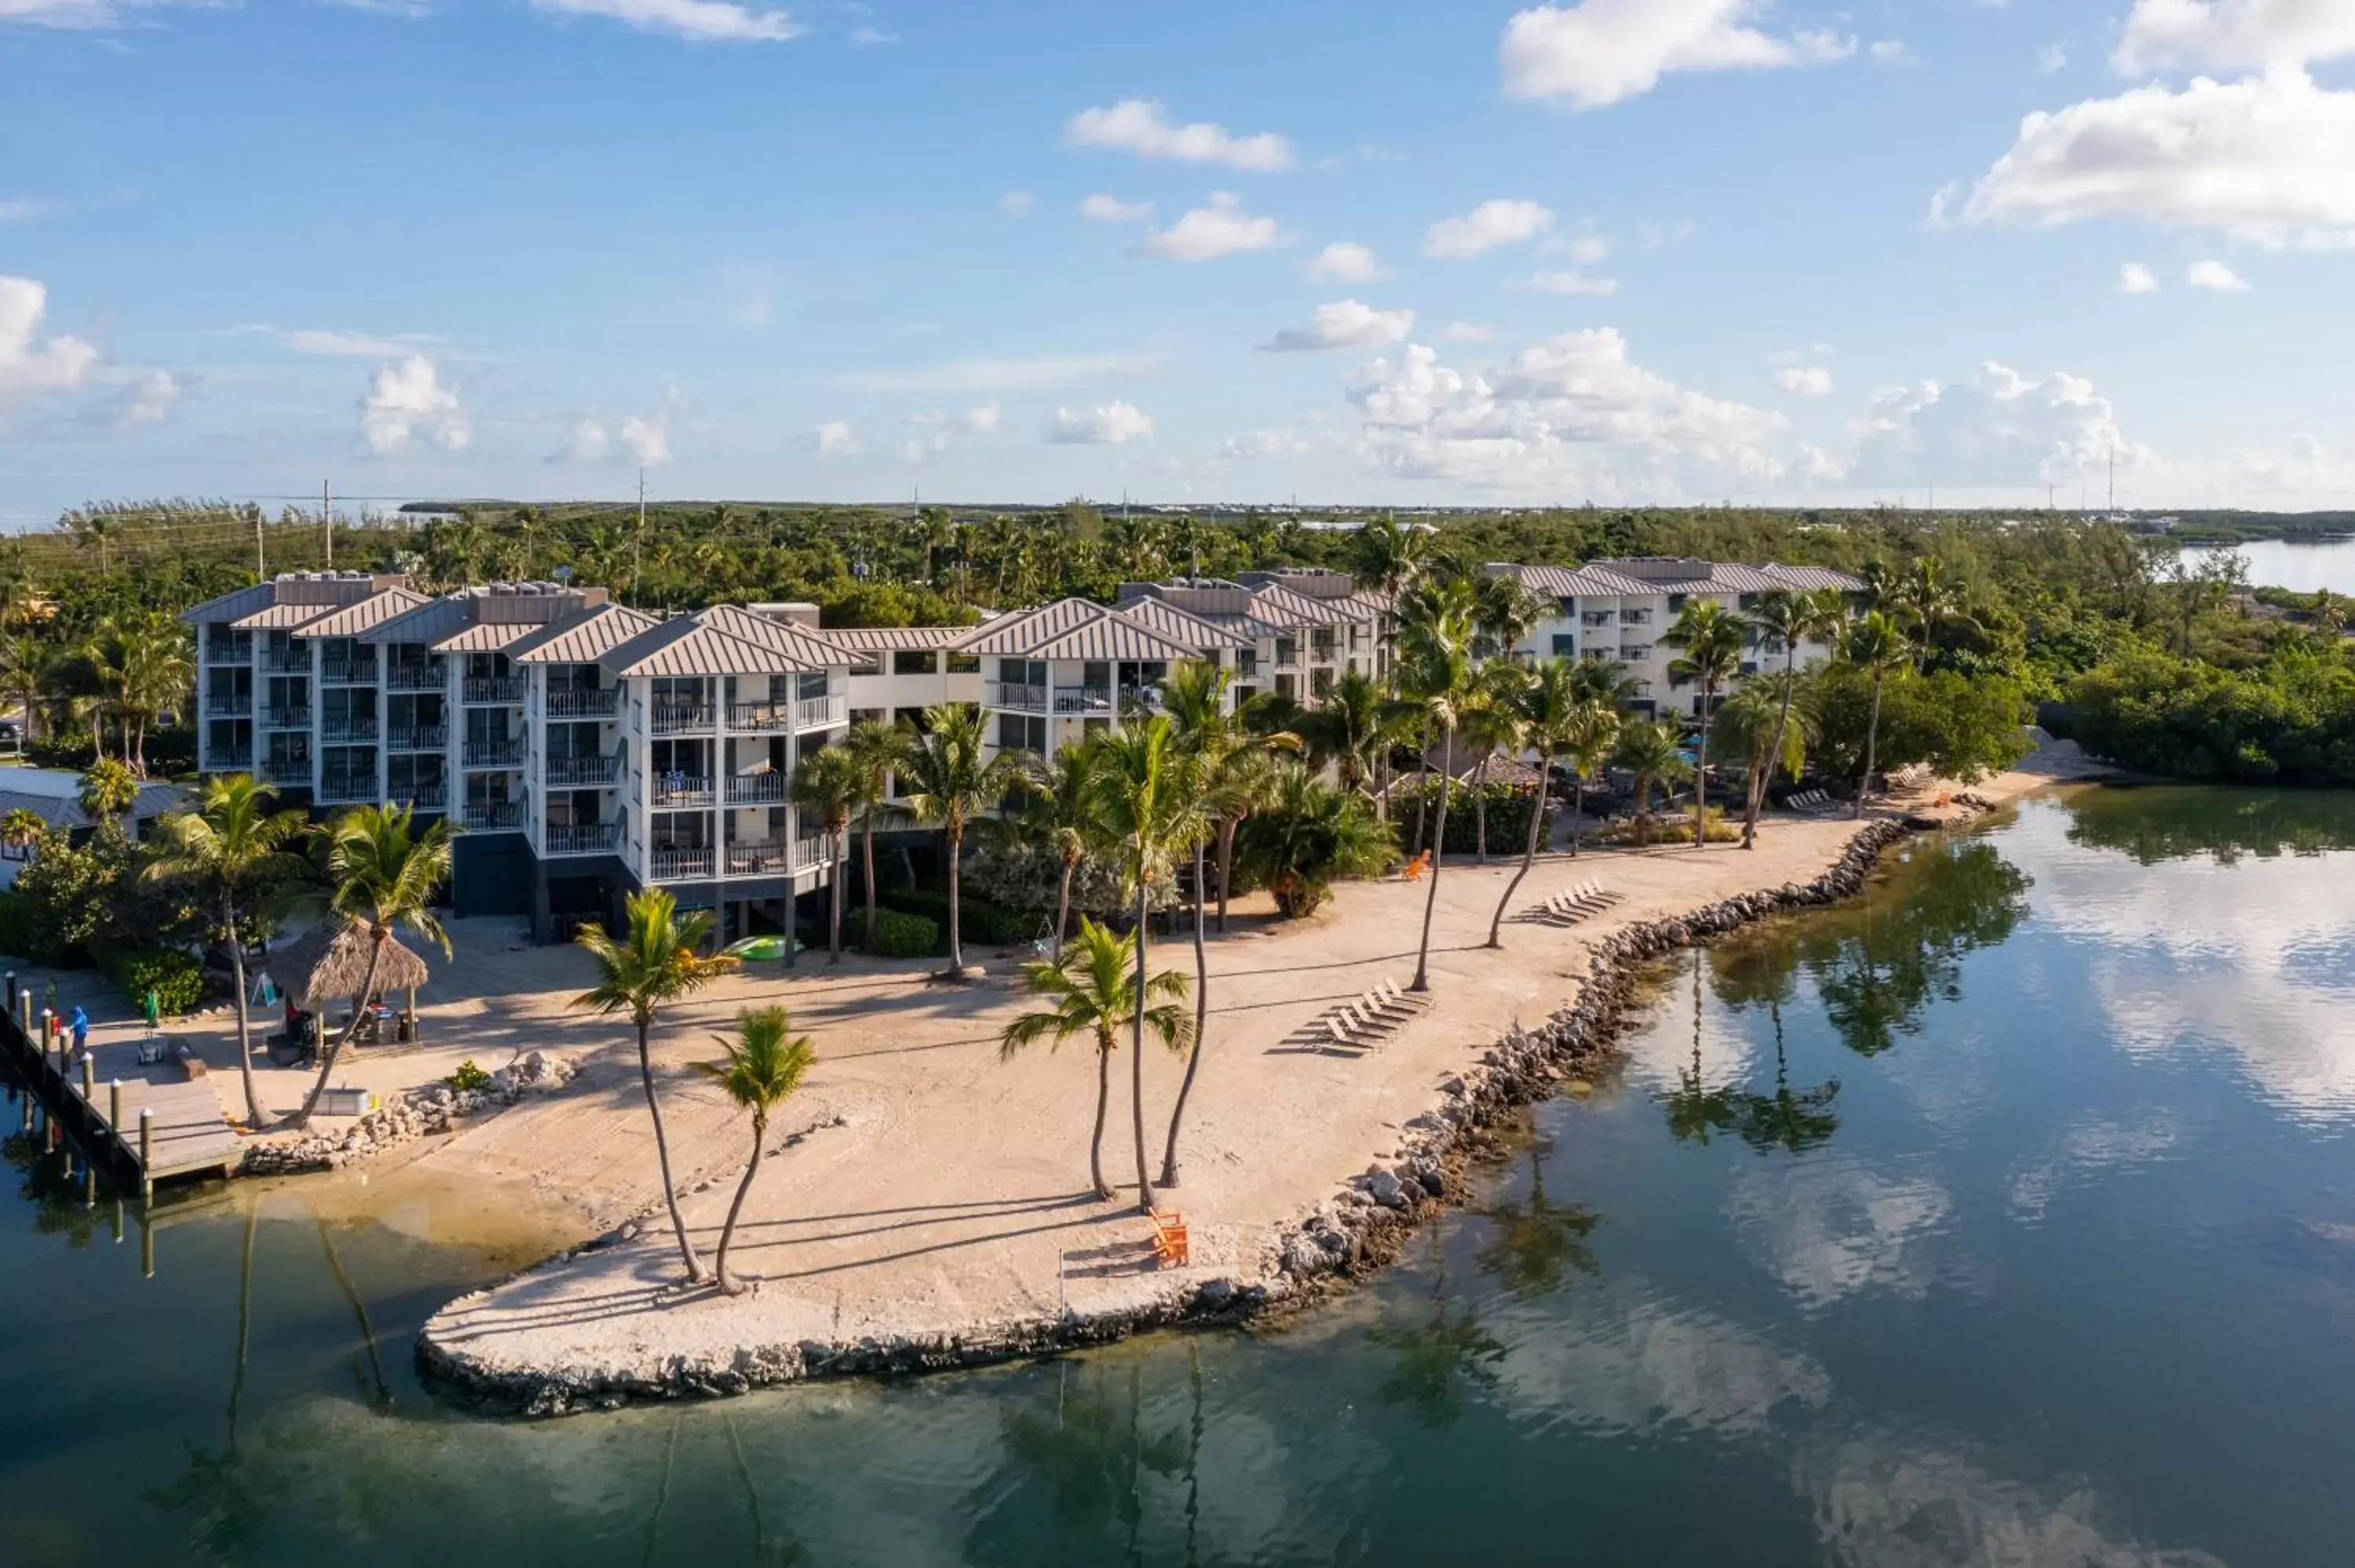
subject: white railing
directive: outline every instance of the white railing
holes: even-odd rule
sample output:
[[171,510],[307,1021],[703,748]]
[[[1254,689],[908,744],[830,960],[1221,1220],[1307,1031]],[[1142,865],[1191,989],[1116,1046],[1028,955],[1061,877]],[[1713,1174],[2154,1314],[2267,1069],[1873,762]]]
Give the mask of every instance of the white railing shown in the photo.
[[205,713],[209,716],[248,716],[253,711],[253,696],[250,690],[242,693],[208,694],[205,699]]
[[801,699],[795,705],[796,726],[800,728],[821,727],[847,721],[847,697],[829,696]]
[[619,824],[612,822],[598,823],[550,823],[546,825],[542,835],[544,852],[550,855],[560,855],[610,853],[617,847]]
[[511,675],[497,677],[469,677],[462,683],[462,700],[467,705],[516,705],[524,701],[526,683],[523,677]]
[[712,874],[713,853],[709,847],[695,848],[668,848],[657,846],[648,851],[650,879],[657,882],[709,878]]
[[730,704],[727,707],[727,724],[730,730],[751,732],[784,732],[793,727],[793,707],[788,700]]
[[601,786],[614,783],[619,776],[620,761],[618,756],[587,756],[564,758],[549,757],[545,763],[546,780],[550,786],[568,787]]
[[519,801],[468,802],[464,810],[464,823],[468,830],[476,832],[518,830],[523,826],[523,804]]
[[714,708],[706,704],[659,704],[652,706],[650,712],[650,732],[656,736],[667,736],[698,731],[709,731],[714,726]]
[[308,730],[312,726],[312,710],[306,707],[279,707],[267,710],[264,720],[264,728],[282,730]]
[[547,695],[546,715],[552,719],[612,718],[618,713],[619,688],[552,690]]
[[716,801],[714,783],[710,779],[671,774],[658,777],[654,780],[652,791],[654,806],[663,809],[709,806]]
[[787,778],[783,772],[771,772],[730,776],[726,781],[726,799],[730,805],[754,805],[782,803],[787,797]]
[[372,715],[325,720],[322,727],[322,738],[325,744],[350,744],[372,742],[378,738],[378,722]]
[[311,652],[309,647],[300,644],[266,648],[261,660],[261,667],[265,672],[279,673],[308,673],[311,668]]
[[779,874],[790,869],[789,848],[780,841],[768,840],[732,843],[729,846],[727,863],[729,875],[735,876]]
[[442,692],[446,690],[447,670],[445,665],[439,663],[394,662],[388,668],[388,689],[396,692],[419,693]]
[[374,685],[378,678],[378,663],[373,658],[329,658],[321,666],[320,677],[323,684],[345,686]]
[[392,732],[388,742],[388,750],[410,752],[433,752],[447,749],[447,726],[406,726]]
[[990,682],[986,683],[986,705],[1011,710],[1043,713],[1048,710],[1049,688],[1040,683]]
[[497,740],[466,740],[462,747],[462,765],[466,768],[509,768],[520,767],[524,761],[525,743],[519,736]]

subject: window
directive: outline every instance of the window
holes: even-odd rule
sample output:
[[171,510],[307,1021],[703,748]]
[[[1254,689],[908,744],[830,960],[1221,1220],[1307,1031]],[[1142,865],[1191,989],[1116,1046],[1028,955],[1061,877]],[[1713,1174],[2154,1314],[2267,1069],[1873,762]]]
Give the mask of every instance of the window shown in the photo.
[[827,696],[828,693],[828,676],[825,671],[803,672],[798,675],[797,696],[804,701]]
[[1742,593],[1738,596],[1738,608],[1744,612],[1754,610],[1759,603],[1761,596],[1756,593]]
[[1568,634],[1554,634],[1551,639],[1551,650],[1555,658],[1571,658],[1575,656],[1575,636]]
[[979,656],[951,652],[947,656],[947,673],[953,674],[971,674],[979,673],[981,666]]
[[894,652],[892,660],[892,673],[896,675],[930,675],[937,673],[938,656],[934,651],[923,650],[899,650]]
[[1670,594],[1668,599],[1668,608],[1670,614],[1679,613],[1684,608],[1689,596],[1682,594]]
[[1047,746],[1046,722],[1043,716],[1001,713],[999,720],[998,744],[1001,750],[1027,750],[1043,756]]

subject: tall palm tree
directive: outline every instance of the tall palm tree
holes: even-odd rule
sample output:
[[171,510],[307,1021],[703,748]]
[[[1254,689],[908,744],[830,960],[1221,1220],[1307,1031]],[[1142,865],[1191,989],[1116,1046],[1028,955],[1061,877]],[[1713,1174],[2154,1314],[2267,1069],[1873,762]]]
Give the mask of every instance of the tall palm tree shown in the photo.
[[966,830],[976,818],[996,806],[1020,780],[1021,763],[1014,753],[987,756],[986,717],[976,705],[944,703],[926,709],[922,731],[904,733],[896,771],[916,820],[945,830],[950,952],[948,978],[964,979],[960,917],[960,859]]
[[1714,599],[1689,599],[1675,622],[1658,640],[1681,653],[1669,666],[1671,677],[1699,684],[1700,688],[1693,821],[1694,847],[1705,849],[1708,741],[1719,688],[1738,676],[1750,635],[1746,623]]
[[1622,726],[1613,754],[1613,761],[1635,776],[1638,825],[1643,839],[1649,841],[1651,788],[1657,782],[1673,783],[1693,771],[1683,753],[1681,736],[1674,725],[1657,720],[1632,723]]
[[132,810],[139,792],[140,779],[126,762],[101,756],[80,776],[77,802],[85,813],[97,821],[119,823],[121,818]]
[[1520,706],[1530,679],[1529,667],[1498,657],[1483,665],[1475,675],[1461,725],[1461,734],[1478,758],[1471,785],[1476,816],[1476,849],[1477,864],[1487,864],[1488,848],[1486,829],[1486,787],[1490,765],[1500,749],[1510,758],[1523,747],[1524,721]]
[[863,948],[873,952],[879,904],[874,855],[874,841],[879,821],[890,819],[895,810],[888,802],[887,791],[896,764],[903,753],[904,738],[902,728],[885,720],[868,719],[851,726],[838,749],[857,760],[861,774],[858,817],[861,832],[865,899]]
[[[294,849],[311,832],[306,814],[299,810],[272,811],[273,796],[243,773],[208,779],[197,810],[171,813],[159,822],[160,841],[141,872],[143,880],[154,882],[183,880],[195,885],[217,909],[216,933],[228,948],[232,971],[239,1063],[250,1128],[259,1129],[266,1122],[252,1071],[245,956],[248,941],[243,917],[247,894],[266,879],[300,877],[308,865]],[[0,835],[7,832],[8,821],[0,819]]]
[[1516,575],[1486,574],[1473,579],[1476,631],[1478,655],[1483,661],[1512,659],[1517,645],[1547,613],[1552,601],[1532,593]]
[[1892,607],[1914,641],[1916,670],[1925,667],[1937,632],[1947,626],[1977,626],[1977,620],[1968,611],[1965,595],[1947,575],[1942,564],[1935,556],[1919,557],[1894,588]]
[[1872,695],[1865,760],[1851,818],[1861,819],[1877,758],[1877,742],[1884,684],[1889,673],[1908,663],[1912,652],[1904,633],[1891,613],[1874,609],[1849,627],[1841,653],[1849,663],[1871,676]]
[[[1050,1001],[1045,1009],[1020,1016],[1007,1024],[1001,1036],[1001,1058],[1008,1059],[1043,1037],[1055,1044],[1082,1033],[1092,1034],[1097,1054],[1097,1097],[1090,1150],[1091,1173],[1095,1197],[1108,1200],[1115,1195],[1104,1174],[1102,1150],[1109,1103],[1110,1063],[1120,1026],[1139,1016],[1132,957],[1135,941],[1120,938],[1084,916],[1071,947],[1052,960],[1026,966],[1025,983],[1035,995]],[[1171,969],[1153,977],[1146,984],[1147,1003],[1141,1011],[1144,1029],[1172,1051],[1183,1049],[1194,1040],[1194,1024],[1181,1003],[1188,987],[1182,972]]]
[[626,929],[618,941],[598,923],[584,924],[575,939],[598,966],[599,982],[571,1005],[606,1014],[627,1012],[635,1029],[641,1081],[653,1128],[665,1200],[689,1281],[700,1282],[704,1274],[677,1200],[659,1099],[651,1064],[650,1030],[661,1007],[695,992],[737,967],[727,956],[705,957],[700,950],[713,926],[711,912],[699,910],[680,917],[672,894],[654,887],[631,895],[626,902]]
[[1777,671],[1757,677],[1727,701],[1719,712],[1710,744],[1716,756],[1738,760],[1745,769],[1744,846],[1751,846],[1766,792],[1775,772],[1782,771],[1796,779],[1801,773],[1816,727],[1815,713],[1800,688],[1806,684],[1806,677],[1785,671]]
[[1025,758],[1022,788],[1023,802],[1017,819],[1018,832],[1056,856],[1060,867],[1056,914],[1051,939],[1050,961],[1060,962],[1069,917],[1071,884],[1079,863],[1101,838],[1094,795],[1095,747],[1087,741],[1059,748],[1050,758]]
[[163,711],[179,706],[186,700],[193,672],[183,631],[170,623],[149,621],[127,631],[120,646],[122,690],[125,720],[129,726],[127,758],[142,777],[147,773],[144,745],[149,729]]
[[829,965],[840,963],[842,955],[841,931],[847,866],[849,827],[866,794],[867,772],[863,762],[841,747],[829,747],[803,754],[791,781],[791,797],[799,810],[816,818],[827,840],[832,885],[829,915]]
[[1601,776],[1614,750],[1622,723],[1618,711],[1607,703],[1588,698],[1577,704],[1561,733],[1559,747],[1569,767],[1573,780],[1573,808],[1570,853],[1574,859],[1578,853],[1583,829],[1583,795],[1589,780]]
[[449,939],[430,905],[449,876],[453,832],[446,819],[435,821],[421,833],[414,832],[409,807],[359,806],[337,818],[325,831],[326,909],[333,918],[367,935],[369,957],[346,1028],[323,1055],[319,1072],[292,1125],[306,1128],[341,1054],[357,1033],[376,987],[383,953],[400,928],[450,954]]
[[727,1212],[714,1259],[716,1284],[722,1295],[739,1295],[743,1287],[731,1277],[728,1259],[742,1206],[761,1168],[773,1112],[798,1089],[817,1058],[810,1039],[792,1035],[788,1010],[781,1005],[740,1012],[736,1037],[714,1036],[726,1054],[720,1061],[694,1064],[697,1070],[719,1085],[735,1105],[751,1113],[752,1144],[750,1160]]
[[1172,719],[1165,713],[1103,736],[1095,785],[1098,809],[1106,838],[1123,845],[1125,877],[1135,890],[1135,984],[1132,1078],[1133,1114],[1140,1207],[1149,1213],[1155,1194],[1146,1162],[1142,1073],[1146,1021],[1147,930],[1152,888],[1170,876],[1177,855],[1209,830],[1209,816],[1202,800],[1202,768],[1178,745]]
[[1369,676],[1354,669],[1343,673],[1316,706],[1302,713],[1293,725],[1311,759],[1318,766],[1333,765],[1342,789],[1367,792],[1382,757],[1403,737],[1397,714],[1381,687]]
[[1501,947],[1501,920],[1520,884],[1531,869],[1543,829],[1552,760],[1582,710],[1573,668],[1567,660],[1553,659],[1540,663],[1526,673],[1513,709],[1518,740],[1536,753],[1539,782],[1521,865],[1508,885],[1493,916],[1487,945],[1492,948]]
[[1354,565],[1359,579],[1391,596],[1396,596],[1421,575],[1431,556],[1432,531],[1413,524],[1401,524],[1392,514],[1367,522],[1357,535]]
[[40,813],[28,808],[17,807],[0,816],[0,844],[21,851],[39,842],[48,830],[48,821]]
[[1410,989],[1419,992],[1428,991],[1428,948],[1444,854],[1444,834],[1452,782],[1455,736],[1472,683],[1471,648],[1474,628],[1470,589],[1458,578],[1422,583],[1401,602],[1401,694],[1418,705],[1426,720],[1441,737],[1443,756],[1437,822],[1415,973]]
[[[1833,641],[1847,620],[1846,603],[1837,588],[1812,591],[1774,590],[1762,596],[1750,617],[1750,624],[1771,652],[1778,645],[1785,657],[1785,681],[1781,686],[1776,726],[1765,750],[1769,758],[1782,758],[1793,700],[1797,691],[1798,657],[1804,643]],[[1754,849],[1756,820],[1763,802],[1763,781],[1753,779],[1744,822],[1743,848]]]

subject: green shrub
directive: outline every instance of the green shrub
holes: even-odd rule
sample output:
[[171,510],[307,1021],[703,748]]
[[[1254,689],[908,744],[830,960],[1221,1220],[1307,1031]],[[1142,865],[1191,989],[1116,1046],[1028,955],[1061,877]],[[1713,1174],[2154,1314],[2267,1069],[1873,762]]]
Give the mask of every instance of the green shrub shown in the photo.
[[[964,941],[988,946],[1014,946],[1028,943],[1041,933],[1048,917],[1005,909],[975,895],[969,888],[960,888],[959,924]],[[883,889],[878,903],[906,914],[926,916],[944,933],[948,923],[948,898],[945,889],[902,886]]]
[[888,958],[930,958],[945,950],[941,924],[928,917],[880,906],[877,913],[873,956]]
[[461,1092],[479,1090],[489,1085],[493,1075],[483,1069],[471,1057],[462,1062],[456,1070],[445,1079],[451,1087]]
[[[1487,843],[1491,857],[1518,854],[1525,846],[1536,793],[1535,784],[1524,786],[1499,780],[1487,783],[1476,794],[1486,800]],[[1450,789],[1444,849],[1451,855],[1472,855],[1479,846],[1479,816],[1475,791],[1467,782]],[[1402,840],[1412,841],[1418,801],[1427,800],[1429,812],[1435,817],[1439,789],[1435,779],[1426,791],[1413,785],[1393,792],[1389,818],[1399,825]],[[1567,804],[1548,792],[1548,822],[1556,819]]]
[[155,993],[161,1012],[167,1014],[184,1014],[193,1012],[204,999],[205,985],[201,964],[196,957],[181,950],[165,948],[126,948],[105,947],[95,956],[100,968],[137,1005],[151,990]]
[[[1689,843],[1693,833],[1690,810],[1657,813],[1645,824],[1632,817],[1617,820],[1604,827],[1596,835],[1603,843],[1623,845]],[[1706,838],[1708,842],[1735,842],[1741,839],[1739,824],[1725,821],[1721,809],[1712,806],[1706,809]]]

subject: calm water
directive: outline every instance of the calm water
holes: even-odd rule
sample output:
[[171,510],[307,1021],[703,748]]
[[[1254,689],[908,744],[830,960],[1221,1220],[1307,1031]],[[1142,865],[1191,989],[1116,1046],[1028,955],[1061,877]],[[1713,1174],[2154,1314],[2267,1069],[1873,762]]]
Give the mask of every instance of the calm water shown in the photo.
[[[416,1385],[405,1345],[432,1303],[506,1260],[431,1249],[375,1225],[319,1224],[294,1196],[183,1217],[156,1236],[156,1277],[75,1191],[0,1207],[0,1560],[11,1563],[901,1563],[2297,1564],[2345,1562],[2355,1524],[2355,798],[2166,790],[2083,794],[1946,843],[1918,843],[1868,899],[1668,968],[1625,1067],[1584,1096],[1547,1105],[1480,1204],[1418,1239],[1412,1266],[1299,1326],[1263,1337],[1180,1336],[1054,1364],[523,1425],[451,1413]],[[240,1303],[249,1230],[254,1242],[242,1375]]]
[[[2355,595],[2355,538],[2340,538],[2320,543],[2299,543],[2277,540],[2257,541],[2235,546],[2249,561],[2249,581],[2254,586],[2274,586],[2306,593],[2327,588],[2337,594]],[[2186,556],[2196,558],[2206,551],[2187,549]]]

